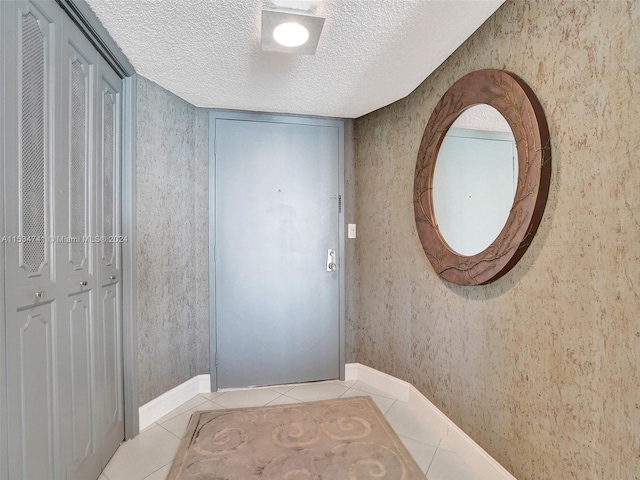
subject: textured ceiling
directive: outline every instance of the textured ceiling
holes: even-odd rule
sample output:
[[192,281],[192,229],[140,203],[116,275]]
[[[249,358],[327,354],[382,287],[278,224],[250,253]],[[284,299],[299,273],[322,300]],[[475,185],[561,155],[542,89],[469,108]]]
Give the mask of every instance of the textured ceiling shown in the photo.
[[[408,95],[496,10],[505,0],[239,0],[86,0],[139,73],[193,104],[201,107],[356,118]],[[262,7],[300,10],[326,17],[316,55],[293,55],[261,51],[260,40],[261,11]]]

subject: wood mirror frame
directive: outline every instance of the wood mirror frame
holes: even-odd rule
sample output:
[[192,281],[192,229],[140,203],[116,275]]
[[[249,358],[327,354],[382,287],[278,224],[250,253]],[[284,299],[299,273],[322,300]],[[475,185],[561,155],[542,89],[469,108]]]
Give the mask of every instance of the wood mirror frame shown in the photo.
[[[431,115],[423,135],[417,158],[414,182],[414,208],[417,231],[424,250],[435,271],[445,280],[460,285],[477,285],[489,283],[496,280],[508,272],[521,258],[530,244],[542,218],[548,195],[551,175],[551,153],[549,133],[543,110],[533,92],[523,80],[511,73],[502,70],[486,69],[469,73],[453,84],[439,101]],[[516,192],[509,216],[502,230],[490,246],[478,254],[471,256],[461,255],[450,248],[440,233],[433,208],[432,189],[436,161],[442,141],[456,118],[466,109],[476,104],[487,104],[498,110],[507,121],[515,138],[519,166]]]

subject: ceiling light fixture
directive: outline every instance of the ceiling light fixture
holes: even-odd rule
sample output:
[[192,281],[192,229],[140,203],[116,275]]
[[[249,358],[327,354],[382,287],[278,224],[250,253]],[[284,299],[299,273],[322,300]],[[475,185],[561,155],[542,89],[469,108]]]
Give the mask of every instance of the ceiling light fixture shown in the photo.
[[262,23],[261,42],[263,51],[290,53],[315,54],[320,36],[324,23],[325,18],[312,15],[272,10],[262,10]]
[[273,37],[276,42],[286,47],[299,47],[308,41],[309,37],[309,33],[306,28],[298,23],[292,22],[278,24],[273,31]]

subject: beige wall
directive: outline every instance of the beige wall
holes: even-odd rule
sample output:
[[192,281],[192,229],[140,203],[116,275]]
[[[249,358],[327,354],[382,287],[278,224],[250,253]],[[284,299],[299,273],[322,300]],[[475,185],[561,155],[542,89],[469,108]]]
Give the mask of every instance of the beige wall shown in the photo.
[[[348,361],[358,361],[410,381],[519,479],[640,479],[640,99],[640,1],[550,1],[510,0],[409,97],[355,121],[356,162],[355,171],[357,237],[349,302],[357,305],[350,314]],[[432,108],[451,83],[467,72],[482,68],[500,68],[512,71],[528,82],[539,98],[546,113],[552,140],[553,170],[549,200],[537,236],[519,264],[504,277],[489,286],[461,287],[445,283],[435,274],[423,252],[415,230],[412,201],[413,174],[419,142]]]

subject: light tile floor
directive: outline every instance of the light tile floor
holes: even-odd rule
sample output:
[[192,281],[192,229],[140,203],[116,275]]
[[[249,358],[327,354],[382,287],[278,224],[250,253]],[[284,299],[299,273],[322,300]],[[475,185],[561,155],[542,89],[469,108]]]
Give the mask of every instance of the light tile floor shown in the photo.
[[479,480],[477,475],[438,437],[409,405],[361,381],[333,381],[293,386],[269,387],[201,394],[197,395],[141,432],[137,437],[121,445],[98,480],[166,480],[173,459],[192,413],[198,410],[204,410],[284,404],[367,395],[373,399],[429,480]]

